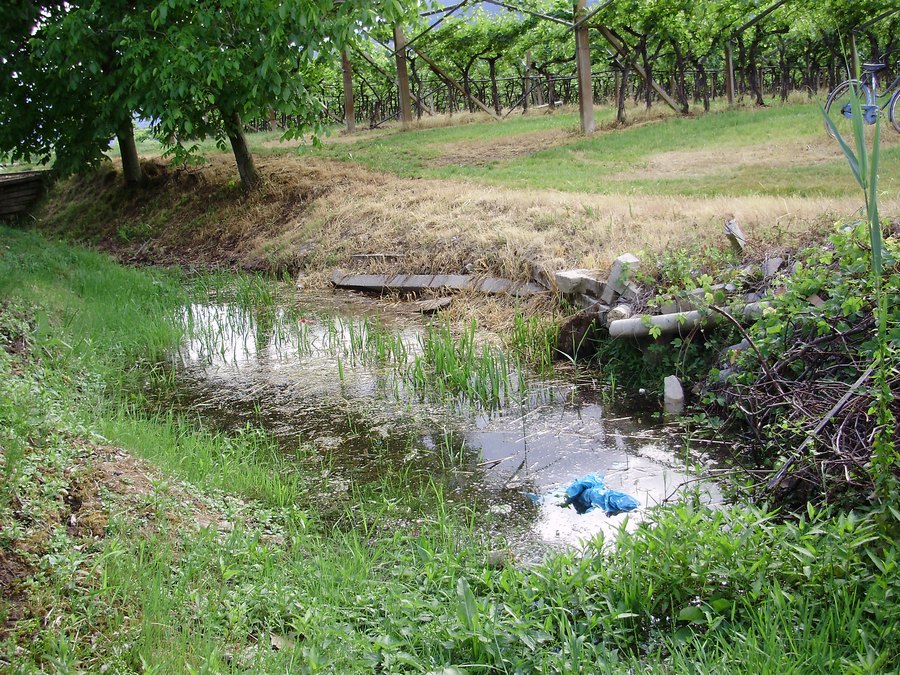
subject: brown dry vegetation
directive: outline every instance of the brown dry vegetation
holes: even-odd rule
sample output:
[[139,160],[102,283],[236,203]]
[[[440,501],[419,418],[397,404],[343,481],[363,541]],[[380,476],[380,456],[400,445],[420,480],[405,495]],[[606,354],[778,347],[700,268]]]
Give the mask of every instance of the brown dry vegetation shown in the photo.
[[[859,198],[606,195],[573,194],[549,190],[515,190],[447,180],[406,179],[341,162],[293,156],[265,156],[258,161],[267,182],[258,193],[245,197],[235,183],[230,157],[219,154],[202,167],[176,168],[154,161],[145,166],[153,178],[149,187],[130,193],[120,186],[113,167],[57,185],[37,218],[57,231],[93,240],[138,262],[189,262],[190,266],[226,264],[253,269],[305,272],[307,285],[325,286],[331,269],[348,265],[351,253],[397,251],[406,255],[399,267],[410,273],[475,272],[526,280],[535,264],[548,270],[574,266],[604,268],[621,252],[643,250],[651,252],[700,243],[723,243],[722,222],[735,217],[753,241],[789,245],[838,220],[854,217],[860,205]],[[900,197],[893,195],[882,199],[883,213],[897,213]]]
[[442,144],[438,149],[439,155],[432,163],[433,167],[458,165],[463,164],[473,166],[486,165],[496,161],[512,159],[570,142],[579,137],[575,130],[553,129],[498,138],[487,144],[482,140],[471,140]]
[[[790,142],[769,143],[736,147],[724,152],[722,148],[662,152],[653,156],[645,167],[638,168],[626,179],[664,179],[676,175],[684,177],[699,177],[715,175],[723,171],[733,170],[737,166],[792,168],[814,166],[835,161],[836,152],[835,142],[824,135],[819,139]],[[891,144],[887,140],[884,145]]]

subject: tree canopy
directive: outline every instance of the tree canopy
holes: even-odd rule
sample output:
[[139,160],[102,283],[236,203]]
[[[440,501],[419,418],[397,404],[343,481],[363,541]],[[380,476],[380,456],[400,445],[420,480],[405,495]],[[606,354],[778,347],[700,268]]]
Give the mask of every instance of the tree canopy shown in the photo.
[[[244,137],[242,119],[269,114],[269,110],[290,115],[295,123],[287,133],[297,135],[320,124],[322,107],[318,88],[324,66],[335,62],[354,31],[376,21],[376,5],[365,0],[305,0],[285,4],[277,0],[82,0],[36,3],[19,1],[3,10],[2,99],[0,113],[15,122],[0,129],[0,150],[17,158],[53,161],[55,168],[63,174],[100,161],[113,136],[120,135],[120,148],[127,149],[133,115],[147,118],[178,160],[196,153],[195,139],[213,136],[222,147],[230,141],[244,188],[253,189],[260,179]],[[380,14],[402,14],[403,6],[394,0],[387,1]]]
[[[136,116],[148,121],[170,155],[181,161],[197,155],[199,139],[213,137],[222,149],[232,147],[243,186],[250,190],[261,181],[243,133],[246,124],[277,117],[290,120],[285,137],[320,131],[330,112],[327,102],[342,90],[341,51],[347,50],[363,96],[376,104],[368,115],[374,124],[390,118],[398,103],[391,31],[396,24],[444,71],[439,74],[409,51],[414,97],[420,115],[442,96],[449,113],[477,96],[499,112],[534,89],[531,77],[543,82],[534,95],[543,103],[543,89],[553,104],[559,87],[570,92],[575,68],[572,22],[574,9],[570,0],[513,0],[519,11],[507,11],[472,1],[437,28],[420,36],[438,17],[423,0],[7,0],[0,12],[0,153],[19,159],[50,163],[62,174],[101,162],[117,137],[127,183],[142,180],[131,124]],[[723,69],[726,45],[735,49],[738,88],[764,104],[762,78],[778,82],[783,99],[791,88],[817,89],[843,79],[851,32],[890,9],[889,0],[862,0],[851,5],[837,0],[706,0],[615,0],[590,19],[594,76],[616,72],[624,83],[630,70],[639,69],[646,77],[629,90],[649,108],[657,98],[652,85],[662,83],[685,112],[692,97],[708,108]],[[858,31],[857,41],[872,59],[898,46],[899,12]],[[597,29],[601,25],[623,44],[624,53],[613,50]],[[447,74],[462,81],[462,103]]]

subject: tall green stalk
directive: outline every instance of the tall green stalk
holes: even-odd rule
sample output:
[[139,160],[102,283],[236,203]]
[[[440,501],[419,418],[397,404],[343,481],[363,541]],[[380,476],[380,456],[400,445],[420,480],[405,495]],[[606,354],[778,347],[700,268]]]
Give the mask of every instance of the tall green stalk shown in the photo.
[[867,149],[862,109],[855,91],[851,101],[855,153],[841,135],[830,118],[822,111],[827,125],[839,143],[854,176],[862,189],[866,206],[867,228],[871,249],[871,272],[875,296],[876,342],[873,396],[874,402],[869,412],[877,419],[876,433],[873,441],[870,471],[874,480],[878,497],[885,503],[895,503],[899,498],[894,469],[900,465],[900,454],[893,445],[894,417],[890,407],[893,400],[893,395],[889,381],[889,374],[891,369],[890,346],[887,333],[888,299],[883,287],[884,261],[884,246],[882,228],[878,212],[878,170],[880,151],[880,118],[876,119],[874,138],[871,153]]

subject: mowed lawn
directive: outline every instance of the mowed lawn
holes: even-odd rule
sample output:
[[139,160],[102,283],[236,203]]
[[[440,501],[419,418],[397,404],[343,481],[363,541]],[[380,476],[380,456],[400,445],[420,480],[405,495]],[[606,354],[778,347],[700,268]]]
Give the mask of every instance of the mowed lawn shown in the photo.
[[[500,122],[484,120],[464,124],[404,131],[397,129],[359,132],[353,136],[334,133],[319,147],[300,145],[299,153],[353,162],[406,177],[450,178],[524,189],[551,189],[582,193],[705,196],[755,196],[840,197],[855,194],[859,189],[851,175],[837,142],[825,134],[819,103],[725,110],[683,117],[668,115],[619,128],[610,125],[612,110],[597,109],[598,132],[588,139],[578,133],[577,116],[570,112],[512,117]],[[900,135],[886,125],[882,131],[880,187],[886,195],[900,192]],[[296,143],[278,144],[271,135],[254,143],[261,152],[295,151]]]

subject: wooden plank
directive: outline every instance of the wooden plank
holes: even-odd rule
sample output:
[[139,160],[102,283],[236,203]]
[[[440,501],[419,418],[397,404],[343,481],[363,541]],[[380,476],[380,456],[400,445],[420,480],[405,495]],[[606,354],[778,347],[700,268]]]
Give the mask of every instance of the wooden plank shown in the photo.
[[42,194],[43,190],[40,186],[34,188],[30,187],[22,189],[22,188],[12,191],[0,190],[0,200],[6,201],[21,197],[36,198]]
[[19,190],[15,192],[5,193],[7,192],[0,192],[0,198],[3,202],[10,201],[14,201],[20,199],[37,199],[43,193],[42,189],[34,190],[30,189],[28,190]]
[[547,293],[546,289],[533,282],[515,282],[507,279],[491,278],[479,278],[472,275],[461,275],[455,274],[435,275],[399,274],[390,275],[376,274],[348,274],[336,269],[332,275],[332,284],[338,288],[374,292],[384,292],[388,291],[413,293],[432,290],[475,291],[490,295],[509,295],[521,297]]
[[30,195],[26,196],[20,196],[14,199],[0,199],[0,204],[8,206],[25,205],[29,205],[37,201],[40,195]]
[[12,181],[32,178],[43,180],[49,173],[49,171],[43,170],[30,170],[28,171],[6,173],[0,173],[0,184],[10,181]]
[[39,191],[44,188],[44,180],[28,180],[26,181],[8,181],[0,184],[0,193],[5,194],[24,190]]
[[0,195],[10,195],[18,193],[40,193],[44,188],[43,182],[11,182],[4,184],[0,184]]

